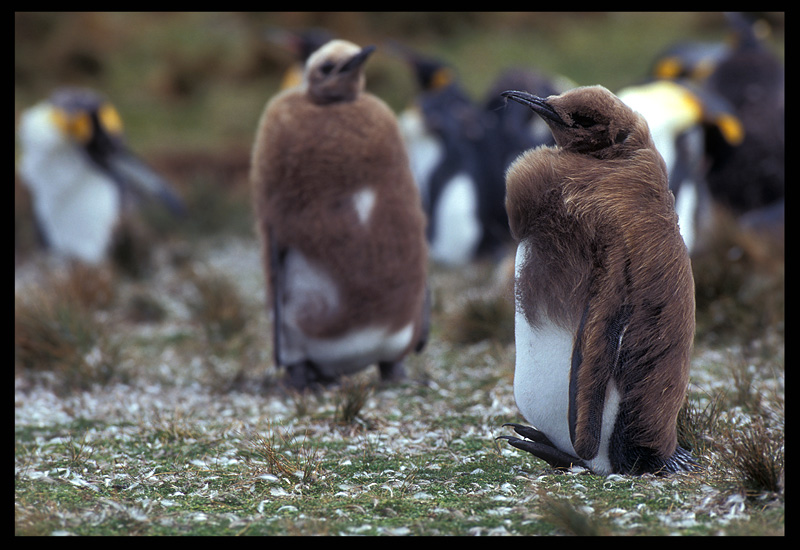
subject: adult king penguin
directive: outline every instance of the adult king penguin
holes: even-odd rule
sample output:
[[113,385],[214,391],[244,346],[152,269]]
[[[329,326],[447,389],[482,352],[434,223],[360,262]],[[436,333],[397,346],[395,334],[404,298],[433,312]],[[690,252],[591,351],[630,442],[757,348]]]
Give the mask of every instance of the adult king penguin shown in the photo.
[[709,168],[719,159],[730,155],[732,149],[740,145],[744,137],[744,130],[731,105],[719,95],[684,80],[656,80],[647,83],[626,87],[616,92],[617,97],[645,118],[650,129],[653,140],[667,167],[670,190],[674,194],[681,232],[690,254],[703,249],[714,229],[714,211],[711,194],[706,180]]
[[419,90],[414,107],[400,114],[401,131],[408,149],[413,173],[419,187],[428,218],[427,233],[431,258],[438,263],[451,266],[464,265],[483,254],[482,245],[487,232],[486,205],[480,200],[484,194],[484,180],[482,173],[484,126],[480,110],[467,95],[457,78],[454,69],[438,59],[421,55],[395,42],[393,49],[401,54],[413,69]]
[[41,236],[48,248],[63,256],[94,265],[105,259],[124,205],[133,195],[148,196],[160,199],[174,214],[183,212],[182,201],[166,182],[134,155],[124,142],[121,118],[113,105],[95,91],[81,88],[59,88],[46,100],[25,111],[20,118],[19,133],[22,152],[20,167],[22,178],[31,192],[35,219]]
[[302,85],[279,93],[268,104],[260,121],[253,152],[251,178],[274,324],[274,348],[276,364],[287,367],[289,385],[299,389],[317,383],[325,383],[377,363],[384,381],[403,377],[402,359],[412,350],[421,348],[427,335],[425,218],[394,113],[382,101],[365,91],[364,64],[374,47],[361,48],[348,41],[332,40],[308,58]]
[[598,474],[672,472],[694,468],[690,454],[677,445],[676,419],[685,396],[694,330],[694,286],[687,249],[680,235],[664,162],[655,148],[646,121],[602,86],[576,88],[557,96],[542,98],[517,90],[502,95],[530,107],[549,124],[557,145],[524,152],[507,171],[507,206],[512,234],[518,242],[515,284],[517,310],[515,327],[516,351],[514,394],[521,413],[534,427],[510,424],[523,439],[501,435],[512,445],[540,457],[555,467],[583,466]]

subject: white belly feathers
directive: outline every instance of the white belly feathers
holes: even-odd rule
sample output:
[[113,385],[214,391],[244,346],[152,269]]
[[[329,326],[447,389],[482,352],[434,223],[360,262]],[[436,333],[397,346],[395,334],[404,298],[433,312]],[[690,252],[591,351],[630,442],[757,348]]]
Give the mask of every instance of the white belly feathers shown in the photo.
[[[517,405],[524,418],[534,427],[545,434],[557,448],[572,455],[576,455],[569,433],[569,388],[571,364],[575,335],[572,331],[546,320],[540,326],[530,327],[518,304],[515,319],[516,359],[514,381],[514,394]],[[612,379],[607,386],[601,429],[601,439],[598,455],[585,462],[594,471],[601,474],[611,471],[609,456],[609,444],[618,412],[621,396]],[[521,267],[527,257],[527,244],[523,241],[518,246],[516,258],[516,276],[519,278]]]
[[369,365],[383,361],[394,361],[411,344],[414,328],[413,322],[394,332],[380,326],[358,327],[341,336],[333,338],[318,338],[306,336],[301,327],[301,319],[310,316],[322,318],[334,315],[340,305],[339,291],[334,280],[322,269],[295,249],[290,249],[285,256],[282,290],[278,295],[282,303],[279,335],[281,360],[282,364],[292,364],[307,360],[313,361],[322,372],[332,375],[354,372]]

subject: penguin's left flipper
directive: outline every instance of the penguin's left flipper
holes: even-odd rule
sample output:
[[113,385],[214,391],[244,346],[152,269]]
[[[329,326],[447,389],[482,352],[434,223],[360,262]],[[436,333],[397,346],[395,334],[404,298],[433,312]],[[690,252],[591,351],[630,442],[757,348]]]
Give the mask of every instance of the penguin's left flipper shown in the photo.
[[566,469],[576,466],[587,468],[584,462],[579,458],[559,450],[551,444],[544,434],[535,429],[516,425],[512,425],[520,435],[524,435],[516,428],[522,428],[524,432],[529,433],[540,439],[536,440],[522,439],[511,436],[499,436],[495,439],[505,439],[513,446],[517,448],[528,452],[548,463],[551,467]]
[[[602,432],[602,423],[607,406],[606,401],[608,386],[612,381],[613,374],[621,370],[621,364],[629,347],[628,341],[624,339],[633,310],[632,306],[623,304],[610,316],[594,303],[587,303],[576,337],[570,374],[568,417],[570,436],[575,452],[584,459],[592,459],[598,454]],[[584,329],[588,322],[603,329],[587,333]],[[611,297],[611,290],[605,291],[601,285],[599,293]],[[580,410],[586,411],[581,415]]]
[[279,247],[272,228],[268,226],[267,231],[269,262],[269,287],[272,294],[271,299],[273,311],[273,352],[274,360],[276,365],[281,365],[280,334],[281,326],[283,321],[282,314],[282,272],[283,268],[282,255],[279,250]]
[[430,333],[430,322],[432,303],[432,295],[430,285],[427,283],[425,290],[425,295],[422,310],[422,317],[420,335],[414,348],[414,351],[418,353],[424,349],[427,343]]

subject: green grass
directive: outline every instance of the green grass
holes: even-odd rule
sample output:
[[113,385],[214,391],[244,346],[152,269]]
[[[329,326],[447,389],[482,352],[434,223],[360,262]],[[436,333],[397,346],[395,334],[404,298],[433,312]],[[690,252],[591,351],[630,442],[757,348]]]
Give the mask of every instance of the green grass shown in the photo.
[[[785,421],[783,264],[764,266],[753,256],[696,263],[700,299],[688,405],[681,418],[682,437],[704,466],[698,474],[669,477],[600,477],[578,472],[561,473],[494,438],[507,433],[502,423],[521,421],[513,396],[514,345],[509,335],[508,289],[488,264],[455,270],[432,267],[433,327],[427,350],[407,360],[408,383],[381,387],[374,371],[362,373],[340,387],[301,397],[276,389],[259,246],[254,232],[246,178],[249,146],[260,109],[275,89],[288,57],[254,40],[264,23],[328,24],[365,45],[396,37],[449,58],[477,98],[501,68],[525,63],[570,76],[579,84],[601,82],[612,89],[638,79],[651,53],[685,33],[697,38],[717,38],[722,31],[714,14],[393,14],[296,14],[19,14],[15,16],[15,105],[17,113],[66,79],[106,89],[121,110],[132,144],[177,184],[194,215],[184,220],[166,220],[156,209],[145,216],[155,243],[139,277],[117,270],[75,273],[41,259],[31,248],[29,202],[15,192],[15,535],[144,535],[562,535],[782,535],[785,529],[784,436]],[[404,66],[384,52],[370,61],[369,86],[398,110],[409,102],[414,90]]]

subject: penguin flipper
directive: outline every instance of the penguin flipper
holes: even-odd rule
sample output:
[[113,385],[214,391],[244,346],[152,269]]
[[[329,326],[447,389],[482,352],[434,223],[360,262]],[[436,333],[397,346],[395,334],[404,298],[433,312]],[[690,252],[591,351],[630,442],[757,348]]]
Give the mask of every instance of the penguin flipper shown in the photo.
[[603,331],[593,331],[594,336],[588,336],[584,331],[587,321],[597,323],[596,317],[601,313],[591,310],[588,302],[578,330],[573,353],[569,386],[569,406],[568,413],[570,438],[577,454],[584,459],[594,458],[598,453],[603,429],[604,415],[617,412],[609,410],[606,401],[610,384],[614,383],[613,378],[624,358],[625,344],[624,338],[632,313],[632,307],[624,304],[611,316],[603,320]]
[[425,295],[422,308],[420,334],[413,350],[418,353],[424,349],[426,345],[430,334],[432,298],[431,288],[429,284],[427,284],[425,290]]
[[283,262],[281,260],[281,256],[274,232],[271,227],[267,227],[267,232],[269,263],[269,274],[273,314],[273,352],[275,364],[280,366],[282,363],[280,349],[280,336],[282,321],[282,306],[281,299]]

